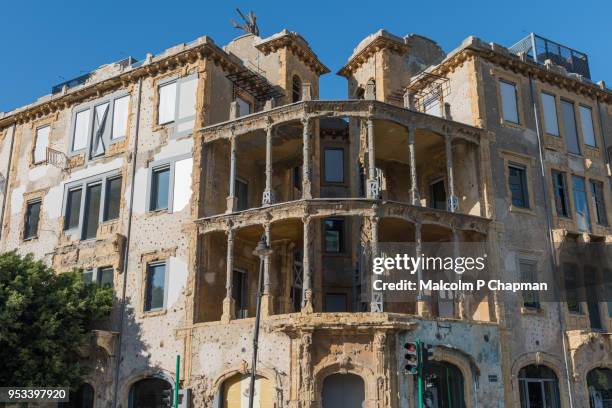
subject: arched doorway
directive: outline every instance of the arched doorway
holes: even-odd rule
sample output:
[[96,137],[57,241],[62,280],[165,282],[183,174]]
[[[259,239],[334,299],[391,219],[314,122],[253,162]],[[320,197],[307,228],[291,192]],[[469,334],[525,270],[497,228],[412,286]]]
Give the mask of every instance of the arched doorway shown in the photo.
[[129,396],[129,408],[166,408],[163,402],[164,392],[172,391],[172,385],[166,380],[159,378],[146,378],[136,382],[131,386]]
[[60,403],[58,405],[59,408],[94,408],[94,400],[95,396],[93,387],[90,384],[84,383],[77,389],[69,392],[69,401]]
[[[229,378],[223,382],[221,392],[221,401],[220,408],[247,408],[249,399],[250,389],[250,375],[244,375],[238,374]],[[257,376],[255,381],[254,400],[253,408],[273,408],[275,405],[274,391],[271,382],[266,378],[261,376]]]
[[334,374],[325,378],[323,382],[322,399],[322,408],[363,408],[365,400],[365,387],[363,379],[357,375],[353,374]]
[[[432,361],[427,364],[424,373],[424,380],[423,403],[424,407],[443,408],[465,408],[464,383],[464,379],[461,370],[456,366],[450,363],[442,361]],[[418,382],[414,381],[415,387],[414,392],[416,401],[418,398]]]
[[560,404],[558,378],[552,369],[548,367],[540,365],[529,365],[519,370],[519,385],[521,404],[521,408],[559,408]]
[[587,385],[589,394],[590,406],[592,408],[612,408],[612,369],[606,368],[597,368],[590,371],[587,375]]

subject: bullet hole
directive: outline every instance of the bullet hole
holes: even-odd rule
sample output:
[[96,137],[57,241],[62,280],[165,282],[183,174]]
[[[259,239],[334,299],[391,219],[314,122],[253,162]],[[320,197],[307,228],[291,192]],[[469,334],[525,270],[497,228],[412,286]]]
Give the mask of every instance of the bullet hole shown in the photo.
[[539,340],[536,340],[535,343],[538,347],[540,344]]
[[160,342],[160,348],[163,348],[164,347],[164,343],[162,339]]
[[246,351],[247,350],[243,347],[241,350],[242,353],[245,353]]
[[485,342],[489,342],[490,339],[488,334],[485,334],[484,336],[484,340]]
[[442,337],[442,335],[440,333],[436,333],[436,337],[439,341]]

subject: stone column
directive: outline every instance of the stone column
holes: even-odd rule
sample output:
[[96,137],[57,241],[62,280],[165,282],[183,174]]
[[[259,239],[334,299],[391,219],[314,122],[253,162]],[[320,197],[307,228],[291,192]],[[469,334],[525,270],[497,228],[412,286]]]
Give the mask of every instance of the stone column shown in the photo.
[[[456,306],[455,315],[460,319],[465,320],[469,320],[468,304],[465,293],[462,291],[457,291],[455,294],[455,308]],[[452,232],[452,236],[453,256],[456,260],[459,256],[459,247],[462,234],[453,228]],[[453,277],[454,281],[458,281],[461,277],[454,273],[453,272]]]
[[236,156],[237,150],[236,141],[236,137],[232,136],[230,140],[230,164],[229,187],[229,195],[227,198],[227,207],[226,212],[230,213],[235,211],[237,206],[237,198],[235,194],[236,167]]
[[310,254],[311,242],[313,238],[311,235],[311,227],[312,221],[310,216],[306,216],[302,218],[303,224],[303,279],[302,286],[303,290],[302,297],[302,313],[313,313],[312,290],[312,276],[310,264]]
[[367,137],[368,159],[368,169],[367,192],[367,198],[377,199],[379,195],[379,189],[378,182],[376,178],[375,153],[375,141],[373,120],[368,118],[367,122]]
[[410,178],[411,182],[410,191],[410,201],[411,205],[420,206],[420,201],[417,176],[416,161],[415,136],[415,130],[407,128],[408,134],[409,157],[410,167]]
[[227,247],[226,270],[226,295],[223,304],[223,312],[221,320],[224,322],[228,322],[233,319],[235,319],[235,301],[232,294],[233,284],[233,276],[234,244],[235,230],[231,228],[227,232]]
[[265,177],[265,189],[263,193],[262,201],[262,205],[266,206],[274,203],[274,199],[272,189],[272,141],[273,129],[272,125],[268,125],[266,129],[266,154]]
[[[271,271],[272,255],[264,257],[264,269],[263,282],[262,303],[262,307],[261,311],[263,316],[268,316],[273,314],[272,306],[273,304],[272,300],[272,296],[270,293],[270,279]],[[271,248],[271,243],[270,224],[264,224],[264,235],[267,243]]]
[[[419,288],[417,298],[417,314],[428,319],[431,315],[431,309],[430,294],[423,293]],[[421,256],[423,251],[422,246],[422,236],[421,232],[422,228],[422,224],[420,222],[416,222],[414,227],[415,229],[415,255],[417,258]],[[417,284],[424,279],[422,267],[420,265],[417,271]]]
[[312,124],[311,120],[307,118],[302,118],[303,130],[303,154],[302,177],[302,199],[312,199],[312,194],[311,189],[312,185],[311,176],[312,178],[311,165],[311,152],[310,148],[311,140],[311,130]]
[[454,184],[453,159],[452,154],[452,136],[447,132],[445,139],[446,162],[447,172],[447,182],[448,186],[447,201],[447,208],[449,212],[456,212],[458,203],[457,199],[455,195]]
[[[378,228],[379,216],[370,216],[370,233],[371,263],[372,263],[374,257],[378,256]],[[370,289],[372,295],[370,305],[370,312],[383,312],[383,296],[382,292],[378,292],[374,290],[372,285]],[[370,275],[373,279],[373,274],[370,270]]]

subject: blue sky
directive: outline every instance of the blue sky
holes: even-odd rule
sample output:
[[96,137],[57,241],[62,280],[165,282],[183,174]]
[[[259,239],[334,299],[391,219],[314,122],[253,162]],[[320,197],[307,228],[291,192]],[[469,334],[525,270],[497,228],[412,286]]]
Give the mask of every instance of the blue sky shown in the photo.
[[589,54],[592,78],[597,81],[603,78],[612,88],[612,25],[609,18],[612,14],[612,2],[601,0],[573,1],[511,0],[503,2],[485,1],[338,1],[290,0],[276,2],[214,1],[149,1],[145,2],[108,0],[103,2],[49,1],[6,1],[0,8],[0,35],[2,45],[0,61],[0,111],[7,111],[34,101],[38,97],[49,93],[51,86],[90,71],[101,65],[124,58],[129,55],[141,60],[147,52],[157,53],[176,44],[190,41],[202,35],[208,35],[222,46],[240,33],[229,24],[230,18],[236,18],[234,8],[239,7],[245,12],[252,9],[257,14],[262,36],[267,36],[285,28],[303,35],[320,58],[333,72],[321,78],[321,99],[342,98],[346,96],[346,81],[334,74],[345,62],[358,42],[369,34],[383,28],[397,35],[416,33],[435,39],[447,53],[470,35],[509,46],[532,31]]

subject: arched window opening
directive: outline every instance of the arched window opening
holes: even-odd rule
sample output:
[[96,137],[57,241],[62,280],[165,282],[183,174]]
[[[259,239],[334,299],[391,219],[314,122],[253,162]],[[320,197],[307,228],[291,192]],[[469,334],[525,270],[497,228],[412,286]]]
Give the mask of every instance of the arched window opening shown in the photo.
[[131,386],[129,396],[129,408],[166,408],[164,401],[164,397],[170,392],[172,392],[172,386],[169,382],[159,378],[146,378],[136,382]]
[[360,86],[356,88],[355,95],[355,99],[361,100],[365,98],[364,97],[365,91],[363,87]]
[[[427,365],[424,372],[424,383],[423,398],[424,406],[428,407],[449,408],[465,408],[464,383],[464,379],[460,369],[456,366],[447,362],[430,361]],[[414,392],[418,396],[418,384],[416,380]]]
[[[229,378],[223,382],[221,390],[221,401],[220,408],[239,408],[246,407],[248,403],[250,391],[250,375],[244,375],[238,374]],[[274,389],[271,383],[267,378],[260,376],[256,376],[254,392],[254,406],[261,408],[273,408],[275,405]]]
[[521,403],[521,408],[539,408],[543,407],[550,408],[560,408],[560,403],[558,383],[558,378],[552,369],[548,367],[539,365],[529,365],[519,370],[519,387]]
[[322,399],[322,408],[348,408],[363,407],[365,400],[365,387],[363,379],[359,375],[350,374],[334,374],[327,377],[323,380]]
[[69,393],[69,401],[60,403],[58,405],[59,408],[93,408],[95,396],[93,387],[90,384],[84,383],[76,390],[71,390]]
[[299,102],[302,98],[302,82],[299,76],[298,75],[294,75],[292,81],[292,102]]
[[368,100],[375,100],[376,98],[376,85],[375,80],[372,78],[367,81],[364,94],[364,98]]
[[590,405],[591,408],[612,408],[612,369],[604,368],[597,368],[590,371],[587,375],[587,383]]

